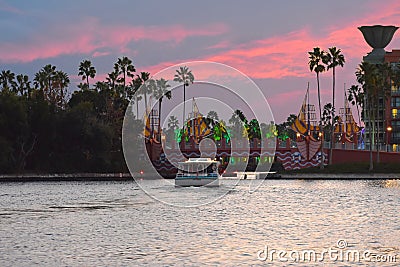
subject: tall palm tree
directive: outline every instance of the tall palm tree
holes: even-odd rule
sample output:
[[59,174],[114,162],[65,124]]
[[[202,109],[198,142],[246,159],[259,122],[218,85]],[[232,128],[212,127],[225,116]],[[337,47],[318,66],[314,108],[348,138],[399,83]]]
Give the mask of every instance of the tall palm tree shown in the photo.
[[363,116],[368,118],[368,126],[370,150],[370,163],[369,170],[372,171],[374,166],[373,165],[373,156],[372,151],[374,142],[375,130],[375,113],[373,110],[376,104],[375,102],[377,94],[377,82],[376,75],[377,69],[375,64],[371,64],[366,62],[362,62],[358,67],[356,73],[357,81],[362,85],[365,95],[365,99],[366,103],[364,105],[367,111],[367,116]]
[[185,107],[186,91],[186,87],[193,83],[194,79],[194,76],[191,71],[187,66],[183,66],[185,67],[180,67],[179,70],[176,70],[176,74],[174,76],[174,81],[181,83],[183,83],[183,126],[184,128],[185,120]]
[[137,79],[136,83],[139,85],[138,90],[140,87],[140,91],[135,95],[139,94],[144,96],[145,106],[145,112],[147,116],[148,109],[147,96],[148,94],[152,94],[152,87],[148,84],[150,83],[145,83],[149,80],[150,76],[150,73],[148,72],[140,72],[136,79]]
[[55,103],[54,99],[55,95],[53,88],[53,84],[54,78],[56,71],[56,66],[50,65],[52,64],[46,64],[40,71],[35,74],[34,83],[35,87],[38,89],[43,90],[44,95],[45,97],[50,103],[55,104]]
[[337,66],[343,67],[345,62],[345,60],[344,56],[341,52],[341,49],[337,49],[336,47],[330,47],[323,60],[324,62],[327,66],[327,70],[332,69],[332,108],[331,139],[329,162],[329,164],[332,164],[333,145],[334,143],[334,123],[333,121],[335,117],[335,89],[336,67],[339,67]]
[[108,77],[106,77],[106,80],[113,92],[114,94],[115,92],[115,86],[118,78],[118,74],[115,70],[113,71],[109,73],[108,72]]
[[16,87],[21,96],[25,96],[29,97],[31,92],[31,88],[29,78],[27,75],[20,74],[16,76]]
[[[392,68],[388,63],[376,64],[377,72],[377,84],[378,88],[377,93],[377,106],[376,108],[378,124],[377,131],[377,136],[376,140],[377,144],[376,148],[377,150],[377,162],[380,163],[380,147],[381,143],[380,132],[380,125],[381,125],[379,121],[382,120],[382,126],[384,118],[385,101],[389,98],[391,91],[391,83],[390,79],[392,76]],[[382,119],[380,116],[380,110],[382,110]]]
[[89,89],[89,78],[95,78],[96,72],[96,70],[94,66],[93,67],[91,61],[87,60],[84,60],[80,63],[79,68],[78,76],[82,76],[82,80],[86,80],[86,88]]
[[[321,133],[322,127],[322,120],[321,122],[322,116],[321,104],[320,89],[319,74],[325,71],[325,66],[321,64],[325,56],[326,52],[322,50],[318,47],[314,47],[312,52],[308,52],[309,56],[309,66],[311,73],[313,70],[316,74],[317,84],[318,95],[319,111],[320,118],[319,116],[319,123],[320,133]],[[322,169],[324,168],[324,164],[323,143],[323,135],[321,134],[321,161],[320,168]]]
[[390,78],[392,82],[395,87],[400,87],[400,63],[397,63],[395,67],[392,70],[391,74],[392,74]]
[[159,108],[158,106],[159,115],[158,113],[159,119],[158,128],[158,132],[159,142],[161,139],[161,112],[162,102],[165,95],[168,99],[171,99],[171,90],[167,89],[171,86],[167,83],[169,82],[163,78],[162,78],[158,80],[157,80],[153,83],[154,87],[153,92],[153,96],[158,100]]
[[64,106],[65,102],[66,89],[68,86],[70,82],[70,80],[68,74],[62,71],[56,71],[54,78],[54,83],[57,84],[57,88],[59,89],[59,94],[57,95],[59,106],[62,107]]
[[363,108],[364,98],[364,93],[358,85],[352,85],[351,87],[347,89],[348,94],[347,99],[352,105],[356,105],[359,122],[360,127],[361,126],[361,122],[360,107],[361,109]]
[[11,90],[9,89],[14,90],[15,86],[15,74],[9,70],[3,70],[0,74],[0,84],[2,85],[3,89],[4,90],[8,91]]
[[50,64],[48,64],[42,68],[42,70],[45,75],[47,82],[48,89],[51,93],[52,91],[52,80],[55,74],[56,70],[56,66],[54,66]]
[[142,98],[138,91],[142,84],[140,77],[137,77],[131,80],[133,81],[130,82],[130,86],[132,89],[132,98],[133,96],[135,97],[136,111],[136,116],[140,115],[139,114],[139,102]]
[[124,76],[116,81],[123,83],[123,90],[122,94],[126,97],[127,97],[126,88],[126,83],[127,77],[133,77],[136,70],[132,63],[132,60],[125,56],[121,58],[118,58],[117,63],[114,64],[114,68],[116,73],[118,73],[118,75]]

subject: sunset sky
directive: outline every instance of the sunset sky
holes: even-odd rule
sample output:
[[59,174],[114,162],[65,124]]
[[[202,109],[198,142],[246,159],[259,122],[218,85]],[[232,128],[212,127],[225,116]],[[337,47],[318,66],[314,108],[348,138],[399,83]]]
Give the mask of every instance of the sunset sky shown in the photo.
[[[203,60],[219,62],[234,67],[252,78],[267,97],[277,123],[285,120],[289,113],[298,113],[308,82],[313,96],[311,100],[316,102],[316,86],[315,75],[308,70],[308,52],[317,45],[324,49],[333,46],[341,48],[346,59],[345,67],[337,71],[338,106],[343,105],[343,83],[348,87],[355,82],[354,71],[364,55],[371,50],[356,27],[376,24],[400,26],[400,0],[374,1],[369,0],[305,1],[273,0],[227,1],[147,1],[118,0],[114,1],[93,0],[77,1],[36,1],[0,0],[0,70],[9,69],[17,74],[24,73],[33,78],[33,74],[46,64],[52,64],[69,74],[72,81],[70,91],[75,90],[79,80],[77,75],[79,63],[84,59],[90,59],[97,70],[99,79],[103,79],[112,68],[118,57],[127,56],[132,59],[137,71],[147,71],[155,73],[171,65],[193,60]],[[322,74],[322,90],[323,104],[331,100],[331,72]],[[398,31],[386,50],[400,49],[400,35]]]

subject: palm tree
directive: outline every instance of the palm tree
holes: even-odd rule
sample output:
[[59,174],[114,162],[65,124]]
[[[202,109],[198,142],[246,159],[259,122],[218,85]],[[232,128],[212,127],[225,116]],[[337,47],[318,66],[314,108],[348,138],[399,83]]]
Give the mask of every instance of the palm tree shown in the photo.
[[9,70],[3,70],[0,74],[0,82],[3,88],[3,90],[9,91],[10,89],[14,90],[15,86],[15,74],[13,73]]
[[140,72],[140,75],[137,75],[136,82],[137,86],[138,84],[138,90],[140,87],[140,91],[134,95],[140,94],[144,96],[145,104],[145,112],[147,116],[148,109],[147,96],[148,94],[152,94],[152,87],[147,83],[145,82],[149,80],[150,74],[149,72]]
[[106,78],[107,82],[113,91],[114,93],[115,91],[115,85],[117,81],[118,77],[118,73],[115,71],[111,71],[113,72],[108,73],[108,77]]
[[337,66],[343,67],[345,62],[345,60],[344,56],[341,52],[341,50],[336,48],[337,47],[330,47],[323,60],[324,62],[327,66],[327,70],[332,69],[332,121],[331,126],[332,124],[331,133],[331,142],[330,149],[329,164],[332,164],[332,158],[334,139],[334,126],[333,128],[334,123],[333,121],[335,117],[335,86],[336,70],[335,72]]
[[206,118],[207,122],[208,125],[212,125],[213,127],[217,122],[218,124],[219,118],[217,112],[213,111],[209,111]]
[[[316,73],[317,85],[318,93],[319,113],[320,117],[319,122],[320,133],[321,132],[322,126],[322,120],[321,122],[322,114],[321,106],[320,89],[319,74],[325,71],[325,66],[321,64],[325,56],[326,52],[322,50],[318,47],[314,47],[312,52],[308,52],[309,56],[309,65],[310,71],[314,71]],[[323,143],[323,135],[321,135],[321,161],[320,168],[322,169],[324,168],[324,164]]]
[[372,171],[373,169],[373,157],[372,150],[374,142],[375,128],[375,113],[376,112],[372,111],[375,105],[375,101],[377,93],[377,86],[376,74],[377,70],[376,65],[365,62],[362,62],[357,69],[356,74],[357,80],[362,86],[365,94],[365,98],[366,104],[364,104],[367,110],[369,139],[370,148],[370,163],[369,170]]
[[173,130],[177,129],[178,127],[179,129],[179,122],[177,118],[177,117],[172,115],[172,116],[169,117],[168,122],[168,128],[172,129]]
[[44,89],[47,83],[46,80],[46,76],[42,71],[38,71],[40,72],[35,73],[33,82],[35,89],[41,90],[45,90]]
[[[333,105],[330,103],[328,103],[324,105],[322,113],[322,120],[323,130],[324,134],[328,135],[334,131],[332,129],[334,124],[332,117],[333,117]],[[330,138],[334,138],[332,134],[330,137]]]
[[50,65],[52,64],[47,64],[37,73],[35,74],[34,83],[35,87],[38,89],[43,90],[45,97],[50,103],[55,104],[55,94],[53,88],[54,77],[56,72],[56,66]]
[[236,112],[233,112],[233,113],[231,117],[228,121],[231,125],[235,126],[236,125],[241,124],[241,120]]
[[253,119],[248,123],[247,128],[248,132],[248,136],[249,140],[257,139],[261,139],[261,134],[259,122],[258,123],[257,119]]
[[70,80],[68,74],[62,71],[55,71],[53,78],[52,76],[52,81],[53,95],[51,101],[57,106],[61,108],[65,106],[66,87],[67,88],[70,82]]
[[358,117],[359,119],[359,124],[361,127],[361,121],[360,108],[363,109],[364,97],[364,93],[358,85],[353,85],[347,90],[348,94],[347,99],[352,105],[356,105]]
[[172,115],[172,116],[169,117],[168,122],[168,132],[167,130],[168,139],[173,142],[173,140],[177,140],[179,144],[180,140],[178,141],[179,137],[178,139],[178,136],[180,132],[179,130],[177,132],[177,130],[179,127],[179,122],[177,117]]
[[228,132],[226,128],[226,124],[223,120],[219,120],[213,127],[213,137],[215,141],[219,141],[224,137],[228,136]]
[[114,64],[114,66],[115,72],[119,75],[123,74],[121,75],[124,76],[116,81],[123,83],[123,90],[122,94],[126,97],[127,97],[126,88],[126,78],[129,77],[134,77],[134,74],[133,74],[136,70],[132,63],[132,60],[125,56],[121,58],[118,58],[117,63]]
[[390,78],[392,82],[395,87],[399,87],[400,85],[400,63],[397,63],[395,67],[392,69],[392,73],[390,74],[392,74]]
[[[233,131],[233,136],[237,138],[239,138],[243,133],[243,123],[241,118],[240,117],[238,112],[242,112],[238,110],[234,112],[233,113],[231,117],[228,122],[231,124],[231,128]],[[244,116],[243,113],[242,115]]]
[[158,116],[159,116],[158,130],[159,142],[161,139],[161,122],[160,124],[161,118],[161,110],[163,98],[165,96],[169,99],[171,99],[171,90],[167,89],[171,86],[167,83],[169,82],[163,78],[160,79],[151,84],[154,84],[153,95],[158,101],[159,106],[158,108],[159,112]]
[[194,76],[187,66],[183,66],[185,67],[180,67],[179,70],[176,70],[176,74],[174,76],[174,81],[181,83],[183,83],[183,127],[185,123],[185,108],[186,90],[186,86],[189,86],[189,84],[192,84],[194,80]]
[[27,95],[25,96],[29,97],[31,92],[31,88],[29,78],[27,75],[20,74],[16,76],[16,88],[17,90],[20,94],[22,96]]
[[99,82],[96,82],[94,87],[96,91],[97,90],[99,92],[104,91],[109,89],[109,84],[107,82],[101,81],[97,81]]
[[79,68],[78,76],[82,76],[82,80],[86,80],[86,88],[89,89],[89,77],[93,79],[94,78],[95,78],[96,73],[96,69],[92,65],[91,61],[87,60],[84,60],[80,63]]
[[[380,125],[379,121],[380,119],[384,120],[384,107],[385,107],[384,103],[390,95],[391,91],[391,83],[390,79],[392,76],[392,70],[391,66],[387,63],[386,63],[376,65],[377,71],[377,84],[378,88],[377,93],[377,105],[376,109],[378,122],[376,143],[377,141],[377,162],[380,163],[380,146],[381,142],[380,133]],[[382,107],[382,118],[380,118],[380,110]]]
[[138,90],[139,90],[142,84],[142,79],[141,81],[140,77],[137,77],[131,80],[130,85],[132,89],[132,93],[135,98],[136,108],[136,115],[138,118],[139,114],[139,102],[142,98],[139,94]]

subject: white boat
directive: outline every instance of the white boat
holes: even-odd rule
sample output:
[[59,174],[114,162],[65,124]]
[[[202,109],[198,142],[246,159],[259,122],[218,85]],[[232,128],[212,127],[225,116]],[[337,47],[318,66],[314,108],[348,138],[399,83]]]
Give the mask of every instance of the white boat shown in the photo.
[[198,186],[215,187],[219,187],[219,180],[220,176],[218,172],[219,161],[212,160],[211,158],[189,158],[188,160],[183,162],[179,162],[178,172],[175,179],[175,186],[180,187]]

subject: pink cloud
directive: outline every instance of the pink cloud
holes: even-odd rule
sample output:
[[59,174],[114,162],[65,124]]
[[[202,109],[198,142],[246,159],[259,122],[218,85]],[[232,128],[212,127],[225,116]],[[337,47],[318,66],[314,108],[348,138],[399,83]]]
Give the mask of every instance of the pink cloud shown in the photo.
[[225,40],[220,42],[219,42],[214,45],[207,47],[207,49],[223,49],[227,48],[231,45],[229,41]]
[[[313,33],[311,29],[307,27],[288,33],[259,40],[235,46],[229,45],[227,41],[223,41],[207,49],[217,49],[230,47],[230,49],[201,57],[195,58],[192,60],[203,60],[219,62],[232,66],[244,72],[254,78],[271,78],[278,79],[286,77],[313,77],[308,68],[308,51],[311,51],[313,47],[318,46],[324,49],[334,46],[340,48],[345,56],[347,62],[344,68],[351,69],[351,75],[353,75],[358,63],[362,60],[362,57],[372,50],[366,43],[361,33],[357,28],[362,25],[367,25],[380,24],[387,25],[399,20],[400,16],[400,3],[396,1],[392,1],[383,7],[371,6],[374,13],[367,14],[361,19],[352,21],[344,20],[336,22],[330,27],[325,30],[325,33],[317,35]],[[153,70],[158,71],[163,67],[167,67],[178,62],[164,62],[156,66],[149,67]],[[395,37],[387,49],[400,46],[399,38]]]
[[[318,46],[324,49],[335,46],[341,49],[346,59],[345,67],[337,70],[337,105],[343,105],[343,84],[346,83],[348,88],[355,81],[354,72],[361,60],[371,49],[364,40],[363,36],[357,28],[363,25],[372,25],[376,24],[389,25],[400,20],[400,2],[393,1],[381,8],[372,6],[373,13],[367,14],[361,19],[353,20],[342,20],[334,23],[320,34],[314,34],[311,29],[307,27],[288,33],[234,46],[229,44],[230,49],[192,59],[196,60],[206,60],[220,62],[236,68],[253,78],[264,79],[268,78],[279,79],[286,77],[299,77],[305,84],[298,84],[295,89],[292,84],[286,84],[285,89],[279,88],[263,88],[269,92],[269,100],[272,106],[280,110],[284,107],[289,108],[291,113],[297,113],[306,88],[306,80],[310,81],[310,91],[316,92],[315,74],[310,72],[308,66],[308,53],[313,47]],[[331,101],[331,74],[323,74],[321,81],[321,95],[323,104]],[[163,62],[158,65],[148,67],[154,73],[179,62]],[[399,31],[397,32],[387,50],[400,47]],[[214,50],[224,46],[224,42],[215,44]],[[279,119],[283,119],[287,114],[286,110],[284,115],[278,114]],[[313,103],[317,103],[317,99],[312,99]],[[210,77],[215,73],[209,73]],[[316,98],[314,92],[312,97]]]
[[30,62],[37,59],[50,58],[62,55],[75,54],[91,54],[95,56],[105,55],[104,49],[119,53],[128,52],[127,46],[131,41],[146,40],[150,40],[158,42],[169,42],[176,45],[185,39],[192,36],[213,36],[221,34],[227,31],[227,27],[223,24],[206,25],[198,28],[191,28],[180,25],[158,26],[129,26],[123,25],[105,26],[100,24],[96,18],[89,18],[82,22],[70,25],[65,25],[63,29],[55,28],[53,33],[39,34],[23,43],[6,43],[4,42],[0,44],[0,61],[8,63],[13,62]]
[[92,57],[99,57],[106,56],[111,54],[111,52],[107,52],[103,51],[104,52],[96,51],[92,54]]

